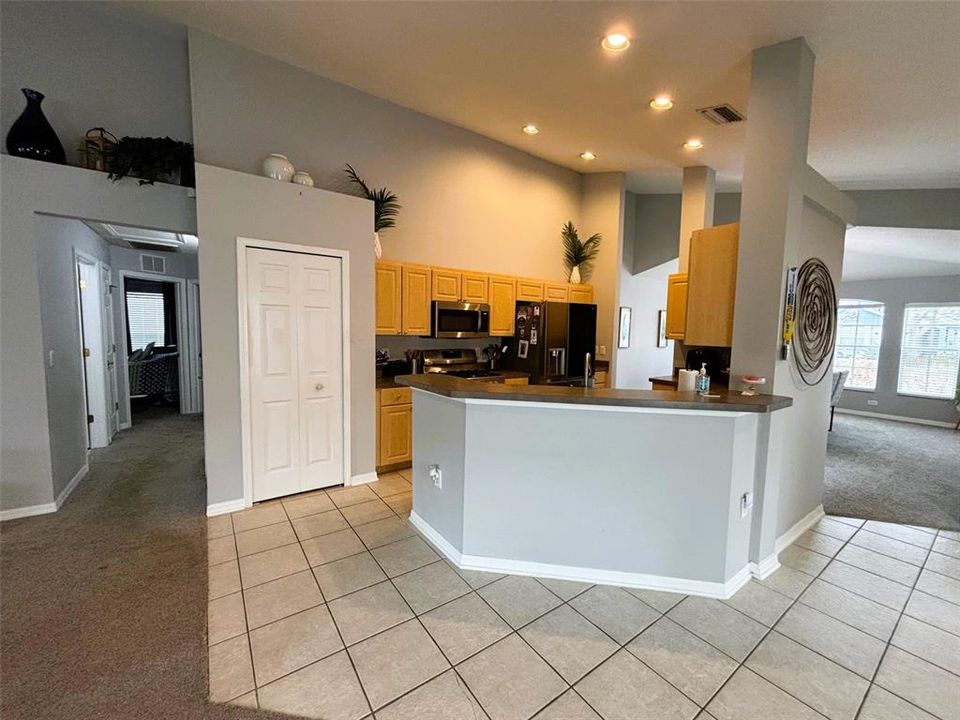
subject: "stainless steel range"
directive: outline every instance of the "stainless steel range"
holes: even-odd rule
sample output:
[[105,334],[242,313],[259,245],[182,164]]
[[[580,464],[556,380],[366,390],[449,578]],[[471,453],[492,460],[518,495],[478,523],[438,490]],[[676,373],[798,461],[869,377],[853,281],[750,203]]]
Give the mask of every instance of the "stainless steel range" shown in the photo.
[[438,350],[423,350],[423,357],[424,372],[433,373],[442,373],[465,379],[493,379],[501,377],[501,373],[489,370],[488,366],[484,363],[480,362],[474,349],[440,349]]

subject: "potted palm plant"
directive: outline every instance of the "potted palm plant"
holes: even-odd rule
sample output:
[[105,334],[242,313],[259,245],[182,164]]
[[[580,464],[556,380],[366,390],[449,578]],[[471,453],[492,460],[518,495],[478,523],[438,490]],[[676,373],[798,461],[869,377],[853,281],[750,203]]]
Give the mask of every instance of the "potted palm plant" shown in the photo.
[[345,172],[350,182],[360,190],[358,195],[374,202],[374,236],[375,244],[374,249],[377,260],[382,257],[382,248],[379,236],[381,230],[395,227],[396,218],[401,208],[397,196],[386,188],[370,188],[350,164],[346,164]]
[[592,271],[592,263],[598,254],[601,240],[601,236],[598,232],[581,242],[578,232],[572,221],[568,221],[564,226],[561,233],[564,252],[564,262],[569,274],[569,282],[576,284],[588,280]]

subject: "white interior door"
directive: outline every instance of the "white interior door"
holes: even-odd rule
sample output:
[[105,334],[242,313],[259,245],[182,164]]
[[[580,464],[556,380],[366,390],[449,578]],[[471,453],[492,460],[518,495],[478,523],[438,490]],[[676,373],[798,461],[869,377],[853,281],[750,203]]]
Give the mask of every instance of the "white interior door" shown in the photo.
[[119,430],[119,413],[115,329],[113,299],[110,267],[101,262],[100,268],[101,278],[103,339],[106,377],[105,379],[107,404],[108,434],[111,439]]
[[336,258],[253,248],[246,249],[252,478],[254,502],[344,482],[343,451],[343,399],[341,262]]
[[203,381],[202,358],[202,339],[200,325],[200,297],[198,280],[187,280],[187,312],[188,316],[190,364],[190,381],[192,408],[192,412],[203,413]]
[[97,261],[78,254],[76,263],[78,279],[79,322],[81,346],[79,350],[83,369],[83,381],[85,385],[89,448],[106,447],[110,442],[108,418],[105,353],[104,355],[101,280]]

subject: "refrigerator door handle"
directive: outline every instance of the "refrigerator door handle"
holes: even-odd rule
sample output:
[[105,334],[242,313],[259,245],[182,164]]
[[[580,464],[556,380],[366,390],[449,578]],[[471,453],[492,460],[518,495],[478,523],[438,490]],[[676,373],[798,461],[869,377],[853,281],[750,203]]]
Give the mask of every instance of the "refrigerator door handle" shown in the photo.
[[566,375],[566,352],[564,348],[550,348],[551,370],[550,375],[553,377]]

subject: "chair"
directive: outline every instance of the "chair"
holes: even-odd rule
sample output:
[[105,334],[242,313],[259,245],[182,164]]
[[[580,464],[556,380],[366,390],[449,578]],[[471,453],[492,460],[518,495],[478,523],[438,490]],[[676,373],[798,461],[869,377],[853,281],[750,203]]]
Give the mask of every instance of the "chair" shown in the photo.
[[834,371],[832,379],[832,385],[830,401],[830,419],[828,431],[832,431],[835,408],[839,401],[842,394],[849,371]]

